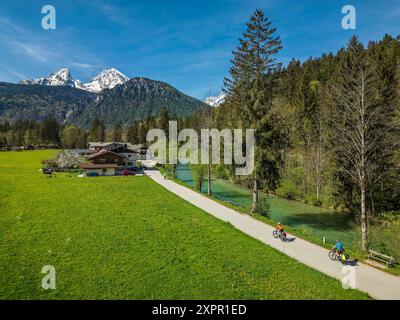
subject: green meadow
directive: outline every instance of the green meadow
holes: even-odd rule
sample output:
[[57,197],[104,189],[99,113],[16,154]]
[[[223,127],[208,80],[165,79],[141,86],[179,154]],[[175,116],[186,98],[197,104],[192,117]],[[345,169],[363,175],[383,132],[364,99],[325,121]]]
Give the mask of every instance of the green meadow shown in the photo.
[[[167,191],[146,177],[118,177],[78,178],[76,174],[63,173],[49,179],[39,172],[41,160],[51,157],[54,151],[22,152],[0,152],[0,299],[368,299],[366,295],[354,290],[344,290],[339,282],[299,263],[271,248],[241,233],[231,226],[216,219]],[[44,275],[40,272],[46,264],[56,268],[56,290],[44,290],[40,284]]]

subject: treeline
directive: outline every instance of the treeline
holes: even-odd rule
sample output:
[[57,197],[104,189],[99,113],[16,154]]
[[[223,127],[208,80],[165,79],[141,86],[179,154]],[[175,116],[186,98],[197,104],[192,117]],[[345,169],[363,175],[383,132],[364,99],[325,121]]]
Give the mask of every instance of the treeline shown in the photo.
[[[400,152],[399,148],[400,134],[400,37],[394,38],[388,35],[379,41],[371,41],[365,48],[355,36],[349,42],[347,46],[336,53],[325,54],[318,58],[311,58],[304,62],[293,60],[285,68],[275,59],[282,46],[275,29],[261,10],[257,10],[250,20],[237,48],[233,53],[230,77],[225,79],[224,88],[228,98],[225,103],[211,112],[211,117],[207,116],[208,111],[196,112],[188,120],[187,127],[254,128],[256,137],[255,170],[252,176],[244,177],[235,176],[232,166],[217,165],[212,168],[214,175],[245,185],[253,190],[253,211],[259,211],[262,204],[258,199],[258,190],[272,192],[290,199],[302,200],[313,205],[331,207],[351,214],[361,227],[363,249],[368,247],[368,225],[383,212],[400,210]],[[196,176],[200,177],[201,185],[207,174],[207,169],[195,166]]]
[[15,123],[11,124],[7,122],[0,123],[0,147],[5,148],[16,146],[22,147],[29,146],[53,147],[71,149],[82,148],[86,148],[89,134],[82,129],[72,125],[63,125],[57,122],[55,118],[50,117],[40,122],[32,120],[17,120]]
[[4,148],[16,146],[24,147],[29,145],[36,146],[58,147],[68,149],[86,148],[89,141],[98,142],[129,142],[133,144],[141,144],[146,143],[146,135],[149,130],[153,128],[160,128],[168,132],[168,125],[170,120],[177,120],[177,117],[169,114],[167,110],[163,107],[159,117],[150,117],[140,122],[135,122],[130,126],[125,128],[118,124],[111,127],[107,128],[104,122],[98,118],[93,119],[90,129],[86,130],[73,125],[65,125],[58,123],[56,119],[51,117],[47,118],[41,122],[32,120],[18,120],[12,124],[6,121],[0,123],[0,147]]

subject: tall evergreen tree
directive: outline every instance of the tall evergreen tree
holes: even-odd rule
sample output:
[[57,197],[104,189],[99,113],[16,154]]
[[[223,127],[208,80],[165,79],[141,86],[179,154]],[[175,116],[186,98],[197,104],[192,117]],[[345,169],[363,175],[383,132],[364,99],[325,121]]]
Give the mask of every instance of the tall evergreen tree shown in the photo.
[[105,140],[105,133],[106,129],[104,123],[97,117],[96,116],[93,120],[90,132],[90,139],[97,142],[104,142]]
[[282,48],[280,38],[275,36],[276,28],[272,28],[272,22],[265,16],[263,11],[258,9],[251,17],[247,25],[247,29],[239,40],[240,44],[233,53],[232,66],[230,70],[231,79],[224,79],[224,89],[228,96],[228,103],[233,104],[240,118],[240,125],[244,128],[251,128],[255,130],[256,145],[255,150],[255,167],[253,175],[253,201],[252,210],[257,211],[259,185],[262,180],[268,190],[276,187],[279,173],[277,157],[279,158],[278,152],[273,150],[278,144],[271,138],[275,129],[275,125],[271,120],[270,113],[274,80],[273,74],[280,69],[280,64],[276,62],[275,54]]
[[122,141],[122,134],[123,132],[121,124],[117,123],[119,124],[114,125],[114,127],[112,129],[112,139],[114,142],[118,142]]
[[[59,145],[60,141],[59,137],[59,133],[60,127],[56,119],[52,117],[49,117],[44,120],[40,125],[40,138],[42,142],[43,143],[53,145]],[[17,144],[21,144],[20,142]]]

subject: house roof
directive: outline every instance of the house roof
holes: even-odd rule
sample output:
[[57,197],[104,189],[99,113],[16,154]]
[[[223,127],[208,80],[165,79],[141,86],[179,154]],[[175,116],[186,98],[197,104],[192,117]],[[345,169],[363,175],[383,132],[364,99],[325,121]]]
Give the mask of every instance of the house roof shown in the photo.
[[118,147],[121,146],[121,147],[124,146],[129,149],[132,150],[136,150],[142,148],[143,146],[142,144],[138,144],[134,145],[128,142],[89,142],[89,148],[104,148],[112,146]]
[[118,157],[127,159],[127,157],[121,154],[114,152],[106,150],[102,150],[94,154],[87,157],[89,160],[105,154],[113,154],[113,155]]
[[112,168],[116,168],[119,166],[116,164],[100,164],[84,163],[80,163],[79,166],[82,169],[95,169]]

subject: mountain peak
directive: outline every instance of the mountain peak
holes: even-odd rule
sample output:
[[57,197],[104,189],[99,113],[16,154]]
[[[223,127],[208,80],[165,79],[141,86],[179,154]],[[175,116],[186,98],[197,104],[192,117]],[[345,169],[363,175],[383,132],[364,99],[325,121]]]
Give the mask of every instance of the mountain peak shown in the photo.
[[55,73],[59,74],[70,74],[70,72],[68,68],[61,68],[60,70]]
[[84,84],[85,89],[92,92],[99,92],[105,89],[113,89],[116,85],[123,84],[129,80],[129,78],[115,68],[111,68],[109,69],[105,69],[101,71],[98,75],[91,79],[91,83]]
[[118,70],[114,68],[106,69],[102,70],[99,74],[92,78],[89,83],[83,83],[79,80],[74,80],[68,68],[63,68],[58,71],[49,75],[48,77],[44,78],[40,78],[29,80],[22,80],[18,83],[23,84],[32,84],[54,86],[69,86],[88,91],[97,93],[105,89],[111,89],[117,85],[127,82],[129,78]]
[[226,94],[222,93],[218,96],[213,96],[206,98],[204,102],[209,105],[213,107],[216,107],[220,105],[225,102],[226,96]]
[[74,82],[71,75],[70,71],[66,68],[63,68],[58,71],[54,73],[53,73],[46,79],[48,83],[46,84],[49,85],[54,85],[52,86],[59,85],[63,85],[74,86]]

